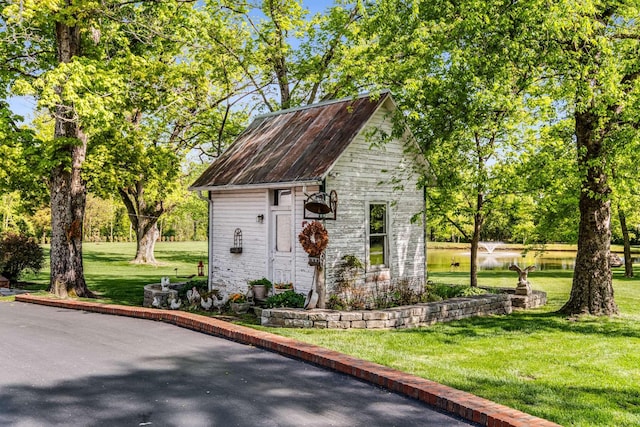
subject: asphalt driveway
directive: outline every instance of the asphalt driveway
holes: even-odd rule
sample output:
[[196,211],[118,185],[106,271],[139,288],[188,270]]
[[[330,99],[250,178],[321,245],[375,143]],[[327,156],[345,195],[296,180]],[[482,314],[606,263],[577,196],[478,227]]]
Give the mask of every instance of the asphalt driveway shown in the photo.
[[263,350],[158,322],[14,302],[0,304],[0,426],[38,426],[61,425],[96,426],[447,426],[472,425],[431,409],[423,403],[386,391],[352,378]]

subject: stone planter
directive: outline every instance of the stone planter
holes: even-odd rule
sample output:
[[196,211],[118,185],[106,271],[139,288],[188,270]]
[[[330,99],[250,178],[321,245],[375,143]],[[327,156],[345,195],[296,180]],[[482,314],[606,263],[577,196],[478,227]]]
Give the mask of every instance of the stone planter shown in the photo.
[[237,314],[242,314],[246,313],[249,309],[250,307],[250,303],[246,302],[242,303],[232,303],[234,302],[230,303],[230,307],[233,312]]
[[160,283],[150,284],[144,286],[144,290],[143,307],[152,307],[153,303],[156,298],[159,303],[158,308],[168,306],[169,301],[172,297],[177,299],[178,294],[178,290],[182,284],[178,284],[170,285],[168,289],[163,290],[162,286]]

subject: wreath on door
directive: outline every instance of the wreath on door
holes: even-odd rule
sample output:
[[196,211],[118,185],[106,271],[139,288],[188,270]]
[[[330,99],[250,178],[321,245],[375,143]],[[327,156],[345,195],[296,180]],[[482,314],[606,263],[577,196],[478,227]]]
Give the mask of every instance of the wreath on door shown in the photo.
[[329,242],[328,233],[326,229],[322,223],[318,221],[314,221],[308,224],[307,224],[298,237],[301,244],[306,253],[311,257],[319,257],[326,248]]

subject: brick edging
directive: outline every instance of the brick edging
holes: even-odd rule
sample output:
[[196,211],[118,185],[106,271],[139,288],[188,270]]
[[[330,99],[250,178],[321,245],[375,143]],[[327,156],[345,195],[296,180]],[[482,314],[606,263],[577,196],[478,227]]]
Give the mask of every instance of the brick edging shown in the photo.
[[262,348],[340,372],[400,394],[422,401],[431,406],[473,422],[490,427],[550,427],[559,425],[457,389],[371,362],[360,359],[311,344],[305,343],[270,333],[192,313],[131,306],[123,306],[71,300],[65,300],[22,294],[15,297],[16,301],[63,308],[167,322],[174,325],[195,331],[217,336]]

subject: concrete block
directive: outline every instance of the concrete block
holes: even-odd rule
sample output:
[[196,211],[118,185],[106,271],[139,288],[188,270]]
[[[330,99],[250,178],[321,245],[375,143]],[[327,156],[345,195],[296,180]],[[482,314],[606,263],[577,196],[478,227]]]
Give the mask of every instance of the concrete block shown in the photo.
[[327,322],[328,328],[335,329],[348,329],[352,326],[350,321],[329,321]]
[[341,314],[340,312],[326,311],[319,312],[311,311],[308,315],[309,320],[318,321],[327,321],[331,320],[336,321],[340,320]]
[[362,317],[363,320],[387,320],[389,317],[389,313],[382,311],[365,311],[367,312],[363,312]]
[[355,311],[353,312],[342,312],[341,315],[340,320],[343,321],[352,321],[363,320],[363,312],[361,311]]

